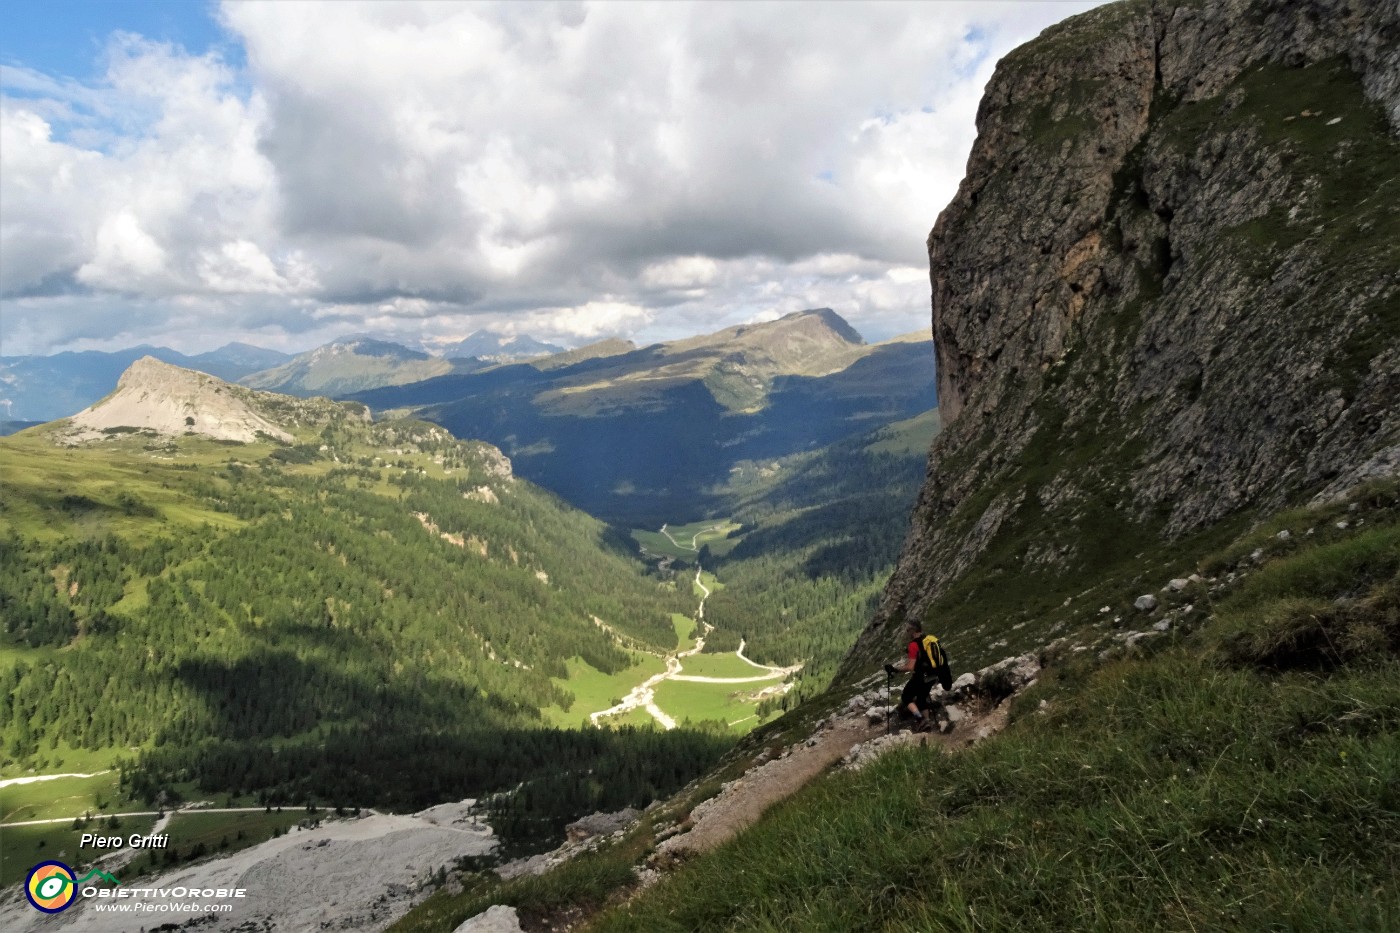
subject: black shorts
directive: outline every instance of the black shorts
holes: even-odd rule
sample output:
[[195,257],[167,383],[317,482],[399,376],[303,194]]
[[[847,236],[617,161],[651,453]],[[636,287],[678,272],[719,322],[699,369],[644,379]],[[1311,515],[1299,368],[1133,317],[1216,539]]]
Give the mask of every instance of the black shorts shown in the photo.
[[925,680],[922,674],[915,674],[907,683],[903,689],[900,702],[901,709],[906,709],[909,703],[913,702],[918,704],[918,708],[925,710],[929,708],[928,695],[933,684]]

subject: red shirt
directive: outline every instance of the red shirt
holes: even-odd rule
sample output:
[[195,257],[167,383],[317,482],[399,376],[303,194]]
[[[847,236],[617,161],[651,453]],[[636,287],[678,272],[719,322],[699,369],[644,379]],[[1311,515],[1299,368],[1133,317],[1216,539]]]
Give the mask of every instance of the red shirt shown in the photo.
[[918,640],[911,640],[908,646],[908,657],[910,661],[917,662],[920,652],[920,646]]

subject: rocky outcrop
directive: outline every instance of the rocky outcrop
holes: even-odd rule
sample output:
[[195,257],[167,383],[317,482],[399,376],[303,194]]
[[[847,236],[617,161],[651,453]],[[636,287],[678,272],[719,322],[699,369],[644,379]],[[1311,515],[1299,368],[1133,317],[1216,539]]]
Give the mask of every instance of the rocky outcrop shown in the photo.
[[641,812],[633,808],[626,808],[613,813],[596,813],[569,824],[566,828],[566,837],[569,842],[580,842],[598,836],[610,834],[626,828],[632,824],[641,816]]
[[196,434],[222,440],[253,442],[262,436],[289,444],[294,437],[256,410],[252,402],[254,392],[209,375],[177,367],[147,356],[136,361],[122,374],[115,392],[69,419],[75,431],[70,437],[78,442],[127,429],[146,430],[169,436]]
[[502,905],[494,905],[484,912],[465,921],[455,929],[454,933],[518,933],[522,930],[516,908]]
[[1195,533],[1244,510],[1275,507],[1400,470],[1400,225],[1393,207],[1400,194],[1400,8],[1394,2],[1242,2],[1204,3],[1127,2],[1102,7],[1052,28],[999,63],[978,113],[979,134],[960,188],[928,238],[942,433],[935,442],[905,550],[863,646],[887,640],[886,619],[906,613],[922,614],[975,564],[995,561],[1000,573],[1057,575]]

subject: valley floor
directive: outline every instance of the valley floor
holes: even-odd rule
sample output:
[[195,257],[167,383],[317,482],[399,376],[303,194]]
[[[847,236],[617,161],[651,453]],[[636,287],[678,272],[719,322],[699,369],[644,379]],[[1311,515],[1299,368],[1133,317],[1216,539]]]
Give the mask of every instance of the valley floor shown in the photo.
[[[800,670],[801,665],[782,667],[759,664],[744,656],[744,640],[733,654],[704,654],[705,640],[712,628],[704,619],[705,600],[713,593],[706,581],[718,585],[702,568],[697,567],[693,582],[699,601],[695,615],[684,632],[678,627],[682,648],[662,658],[664,670],[650,674],[610,706],[587,712],[587,721],[594,726],[613,724],[636,724],[641,713],[664,729],[674,729],[683,721],[715,720],[742,734],[759,723],[754,709],[760,700],[787,692],[793,684],[785,679]],[[696,629],[701,631],[688,649],[683,646]],[[587,670],[580,675],[587,679]]]

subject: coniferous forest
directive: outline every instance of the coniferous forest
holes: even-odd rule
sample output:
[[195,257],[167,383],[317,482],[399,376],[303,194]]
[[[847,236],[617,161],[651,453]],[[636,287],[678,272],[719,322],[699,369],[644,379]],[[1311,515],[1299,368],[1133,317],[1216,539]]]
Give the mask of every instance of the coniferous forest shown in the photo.
[[501,469],[498,454],[422,423],[368,426],[333,416],[312,444],[223,446],[191,439],[167,443],[124,433],[90,448],[63,450],[31,432],[0,448],[13,478],[0,519],[0,696],[8,699],[1,752],[9,765],[44,768],[66,749],[110,751],[130,795],[149,802],[191,791],[251,795],[266,803],[412,809],[446,800],[518,789],[493,801],[494,821],[509,840],[546,839],[583,812],[648,802],[693,778],[728,746],[724,738],[689,730],[562,730],[544,725],[542,706],[572,707],[564,661],[574,657],[607,674],[633,663],[621,643],[665,652],[677,646],[671,615],[695,610],[691,594],[645,573],[608,528]]

